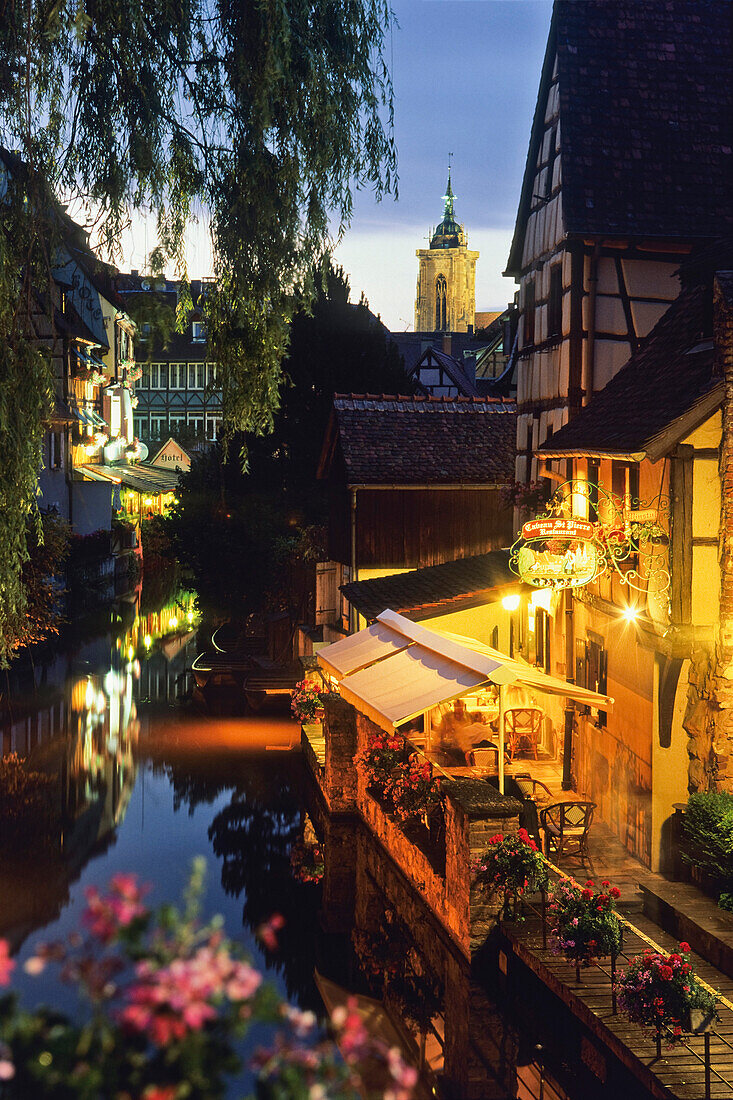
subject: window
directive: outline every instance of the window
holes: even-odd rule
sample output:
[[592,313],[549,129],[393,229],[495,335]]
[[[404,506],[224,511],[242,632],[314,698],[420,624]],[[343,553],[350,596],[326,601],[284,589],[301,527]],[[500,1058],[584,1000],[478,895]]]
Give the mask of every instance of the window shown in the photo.
[[203,389],[205,376],[205,364],[201,363],[190,363],[188,366],[188,389]]
[[161,363],[159,366],[159,388],[165,391],[168,387],[168,363]]
[[[604,640],[601,636],[589,631],[586,641],[581,639],[576,640],[576,681],[578,685],[603,694],[607,694],[607,656]],[[599,710],[597,716],[597,725],[604,728],[607,723],[607,715],[605,711]],[[590,708],[580,708],[586,713],[590,713]]]
[[150,422],[150,437],[153,439],[162,439],[167,433],[167,418],[159,416],[151,415]]
[[206,338],[205,326],[203,322],[199,321],[194,321],[192,324],[192,342],[201,343],[205,342]]
[[536,664],[548,674],[550,674],[550,625],[551,620],[549,614],[543,608],[537,607],[535,611],[535,630]]
[[62,450],[62,433],[59,431],[53,431],[48,433],[48,468],[56,470],[61,468],[63,459]]
[[550,135],[550,141],[548,155],[548,162],[546,170],[544,185],[544,198],[547,199],[552,195],[554,167],[557,156],[557,125],[554,125]]
[[599,518],[598,507],[599,502],[598,495],[598,485],[600,477],[600,464],[598,460],[590,459],[587,465],[588,499],[588,519],[592,522],[597,522]]
[[550,284],[548,306],[548,326],[547,333],[548,337],[558,336],[562,334],[562,265],[558,263],[551,266],[550,271]]
[[222,417],[218,416],[206,415],[206,435],[208,440],[215,441],[220,434],[221,428]]
[[186,389],[186,363],[170,363],[170,389]]
[[141,370],[142,370],[139,388],[144,389],[150,389],[150,364],[142,364]]
[[526,285],[525,290],[523,341],[524,346],[530,346],[534,345],[535,339],[535,286],[533,281],[529,281]]
[[148,438],[149,426],[149,421],[147,416],[139,416],[135,415],[134,420],[134,431],[137,436],[141,438]]
[[442,331],[447,330],[447,285],[445,276],[441,274],[436,280],[435,330]]
[[203,434],[203,425],[204,421],[202,416],[193,416],[189,415],[188,420],[188,427],[197,437],[201,437]]
[[170,433],[175,437],[186,425],[185,417],[175,417],[171,416],[170,421]]
[[214,387],[217,382],[217,365],[214,363],[209,363],[206,365],[207,381],[207,385],[210,387]]

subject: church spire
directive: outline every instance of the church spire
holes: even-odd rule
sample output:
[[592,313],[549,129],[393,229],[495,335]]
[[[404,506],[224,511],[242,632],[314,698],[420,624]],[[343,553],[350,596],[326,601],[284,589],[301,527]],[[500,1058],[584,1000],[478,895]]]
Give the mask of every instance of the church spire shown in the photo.
[[451,167],[449,163],[448,172],[448,176],[447,189],[446,193],[443,197],[444,201],[444,218],[449,218],[454,221],[454,196],[451,183]]

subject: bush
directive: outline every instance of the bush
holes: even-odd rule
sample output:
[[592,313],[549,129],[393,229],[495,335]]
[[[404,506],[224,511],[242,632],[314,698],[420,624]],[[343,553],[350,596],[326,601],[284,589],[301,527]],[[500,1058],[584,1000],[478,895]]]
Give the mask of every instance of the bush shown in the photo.
[[19,844],[38,846],[50,844],[53,839],[55,818],[54,809],[54,791],[57,781],[44,773],[28,770],[26,761],[14,752],[0,758],[0,843],[7,849]]
[[[298,1011],[268,986],[239,946],[225,937],[220,918],[204,923],[198,917],[204,889],[202,861],[196,860],[181,913],[169,904],[150,912],[134,875],[115,874],[106,895],[90,885],[81,926],[64,941],[36,945],[36,953],[24,964],[27,974],[38,975],[48,966],[60,966],[60,980],[76,988],[84,1007],[84,1022],[45,1007],[23,1011],[14,995],[0,997],[0,1087],[4,1100],[85,1100],[111,1096],[151,1100],[216,1100],[231,1093],[232,1077],[243,1069],[241,1041],[253,1027],[267,1024],[276,1031],[272,1048],[249,1052],[249,1066],[257,1076],[257,1096],[301,1098],[326,1095],[334,1100],[356,1100],[364,1094],[359,1068],[377,1069],[381,1095],[410,1100],[418,1073],[384,1042],[369,1036],[355,999],[334,1010],[328,1030],[319,1029],[314,1013]],[[15,965],[7,941],[0,939],[0,986],[8,985]],[[267,949],[277,950],[276,931],[284,922],[277,914],[258,930]]]
[[393,771],[400,765],[404,765],[407,759],[408,749],[402,736],[379,731],[371,736],[368,745],[356,758],[357,768],[365,774],[368,787],[382,797],[390,784]]
[[682,855],[684,862],[699,869],[713,879],[717,889],[727,893],[733,888],[733,793],[709,791],[692,794],[689,799],[686,812],[683,818],[683,835],[686,843]]

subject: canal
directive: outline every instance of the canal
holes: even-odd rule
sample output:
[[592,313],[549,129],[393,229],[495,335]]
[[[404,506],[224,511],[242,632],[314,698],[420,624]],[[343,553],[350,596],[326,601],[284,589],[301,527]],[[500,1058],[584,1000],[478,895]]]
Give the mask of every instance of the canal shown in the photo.
[[[65,639],[39,660],[20,659],[7,676],[1,710],[2,757],[17,753],[52,778],[50,805],[10,849],[5,844],[0,865],[0,931],[23,963],[39,941],[60,938],[79,926],[87,886],[105,887],[115,871],[134,872],[151,887],[151,904],[179,900],[195,856],[206,858],[205,914],[222,913],[228,935],[241,942],[272,983],[294,1003],[321,1015],[355,993],[374,1031],[402,1049],[422,1070],[418,1096],[494,1100],[580,1100],[610,1096],[584,1068],[567,1063],[563,1055],[563,1015],[528,981],[526,989],[490,992],[496,960],[471,968],[360,823],[326,818],[302,761],[299,729],[279,703],[256,714],[237,714],[238,700],[191,696],[190,668],[199,648],[192,593],[178,592],[165,606],[143,613],[137,603],[116,609],[110,628]],[[27,1005],[45,1001],[73,1014],[77,1007],[68,989],[49,978],[27,978],[19,965],[15,985]],[[274,912],[286,919],[276,953],[263,949],[255,931]],[[241,1096],[250,1083],[247,1078],[232,1083],[230,1096]]]

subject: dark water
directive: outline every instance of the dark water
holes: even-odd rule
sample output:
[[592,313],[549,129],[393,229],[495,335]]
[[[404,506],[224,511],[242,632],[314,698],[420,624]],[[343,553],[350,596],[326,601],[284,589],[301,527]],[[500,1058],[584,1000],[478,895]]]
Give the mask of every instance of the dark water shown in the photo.
[[[6,855],[0,865],[0,936],[8,937],[22,964],[38,941],[61,937],[79,926],[86,886],[104,887],[116,871],[133,871],[151,885],[151,904],[179,899],[195,855],[207,857],[205,915],[223,914],[228,935],[242,943],[269,978],[294,1003],[322,1014],[352,992],[359,995],[376,1031],[400,1047],[422,1068],[420,1096],[573,1100],[612,1095],[587,1085],[560,1048],[551,1055],[543,1047],[542,1012],[519,999],[511,1012],[500,1010],[475,967],[471,969],[366,831],[355,822],[326,819],[299,753],[299,729],[282,710],[235,717],[208,713],[187,699],[190,666],[198,649],[190,594],[180,594],[164,608],[142,616],[124,608],[113,632],[63,646],[35,666],[17,665],[8,679],[2,710],[2,753],[17,752],[55,778],[51,838]],[[325,878],[317,884],[299,882],[290,869],[291,846],[317,837],[325,852]],[[71,1013],[77,1009],[70,991],[45,977],[30,979],[18,967],[16,986],[27,1004],[48,1000]],[[276,911],[286,918],[276,955],[266,954],[256,939],[255,928]],[[243,1094],[245,1078],[233,1085],[231,1096]]]

